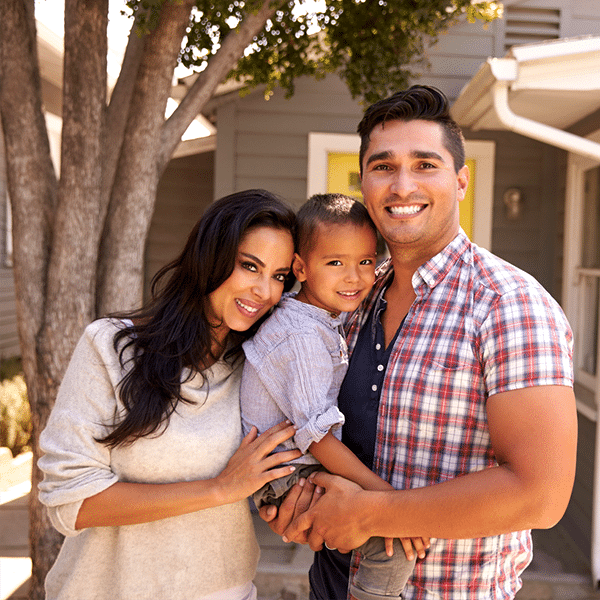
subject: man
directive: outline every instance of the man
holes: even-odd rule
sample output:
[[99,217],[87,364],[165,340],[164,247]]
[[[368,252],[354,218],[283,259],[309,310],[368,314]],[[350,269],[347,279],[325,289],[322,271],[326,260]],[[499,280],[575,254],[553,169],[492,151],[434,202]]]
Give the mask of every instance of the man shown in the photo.
[[[530,276],[471,243],[459,226],[459,202],[464,198],[469,179],[462,134],[449,115],[447,99],[435,88],[416,86],[370,106],[360,124],[362,193],[369,213],[389,247],[391,259],[381,267],[373,291],[348,324],[348,345],[353,354],[338,403],[346,418],[343,441],[396,490],[389,492],[369,492],[342,478],[322,473],[313,482],[326,492],[305,512],[310,485],[297,489],[271,526],[288,540],[308,541],[312,549],[339,548],[318,552],[310,574],[313,600],[343,600],[351,566],[348,552],[372,536],[433,538],[425,559],[419,561],[402,597],[408,599],[511,599],[520,587],[520,573],[532,560],[530,528],[551,528],[565,512],[573,485],[576,456],[576,413],[572,382],[572,335],[563,313],[546,291]],[[275,511],[262,510],[263,519],[272,520]]]

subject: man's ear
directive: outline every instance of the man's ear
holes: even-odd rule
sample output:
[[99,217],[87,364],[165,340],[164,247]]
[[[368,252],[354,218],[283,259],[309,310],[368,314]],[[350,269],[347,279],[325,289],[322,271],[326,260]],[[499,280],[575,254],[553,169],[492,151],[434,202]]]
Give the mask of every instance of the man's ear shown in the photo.
[[306,277],[305,270],[306,266],[305,263],[298,253],[295,253],[292,265],[292,270],[296,278],[300,282],[306,281]]

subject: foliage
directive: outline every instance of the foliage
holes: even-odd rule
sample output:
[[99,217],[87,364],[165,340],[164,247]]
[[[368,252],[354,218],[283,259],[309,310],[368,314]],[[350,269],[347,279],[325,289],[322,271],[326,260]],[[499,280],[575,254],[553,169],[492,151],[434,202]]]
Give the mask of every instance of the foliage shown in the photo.
[[15,376],[22,373],[22,362],[20,356],[16,356],[0,360],[0,383],[6,379],[11,379]]
[[[348,86],[353,97],[371,103],[405,86],[422,71],[426,63],[424,56],[426,46],[436,40],[438,34],[462,16],[471,22],[479,20],[486,24],[502,16],[502,4],[493,0],[478,2],[474,0],[321,0],[321,10],[309,12],[301,10],[304,3],[300,0],[274,1],[279,8],[228,77],[245,82],[246,91],[258,85],[266,85],[265,97],[269,97],[275,87],[281,86],[290,97],[294,91],[294,79],[305,74],[319,78],[337,70]],[[229,0],[225,2],[212,0],[199,0],[192,16],[179,60],[186,66],[200,71],[205,69],[211,56],[217,52],[225,36],[243,20],[245,12],[253,9],[251,0]],[[152,28],[156,22],[163,0],[137,0],[128,3],[135,10],[146,9],[141,28]]]
[[[9,448],[14,456],[28,450],[28,446],[31,434],[31,416],[25,381],[22,374],[18,374],[0,381],[0,446]],[[12,365],[8,366],[12,371]]]

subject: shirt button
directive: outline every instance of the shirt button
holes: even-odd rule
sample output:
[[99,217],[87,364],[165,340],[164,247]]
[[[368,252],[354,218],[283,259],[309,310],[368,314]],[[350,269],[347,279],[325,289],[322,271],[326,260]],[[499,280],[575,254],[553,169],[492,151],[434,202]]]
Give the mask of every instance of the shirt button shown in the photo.
[[375,347],[376,350],[380,350],[381,348],[381,344],[377,343]]
[[377,370],[381,372],[382,371],[384,370],[384,366],[380,364],[380,365],[377,366]]
[[373,392],[377,391],[377,385],[372,385],[372,390]]

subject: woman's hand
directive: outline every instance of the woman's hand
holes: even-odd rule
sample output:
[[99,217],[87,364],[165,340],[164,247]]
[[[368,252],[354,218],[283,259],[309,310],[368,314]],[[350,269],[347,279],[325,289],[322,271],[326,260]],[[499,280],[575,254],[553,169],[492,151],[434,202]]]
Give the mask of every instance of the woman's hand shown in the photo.
[[289,474],[294,471],[295,467],[289,465],[278,467],[279,465],[300,457],[302,453],[298,450],[294,450],[279,452],[273,454],[273,450],[280,444],[294,435],[296,431],[295,427],[287,420],[277,425],[272,427],[258,437],[255,426],[242,441],[239,448],[230,459],[226,467],[215,479],[220,499],[223,504],[232,503],[246,498],[270,481]]

